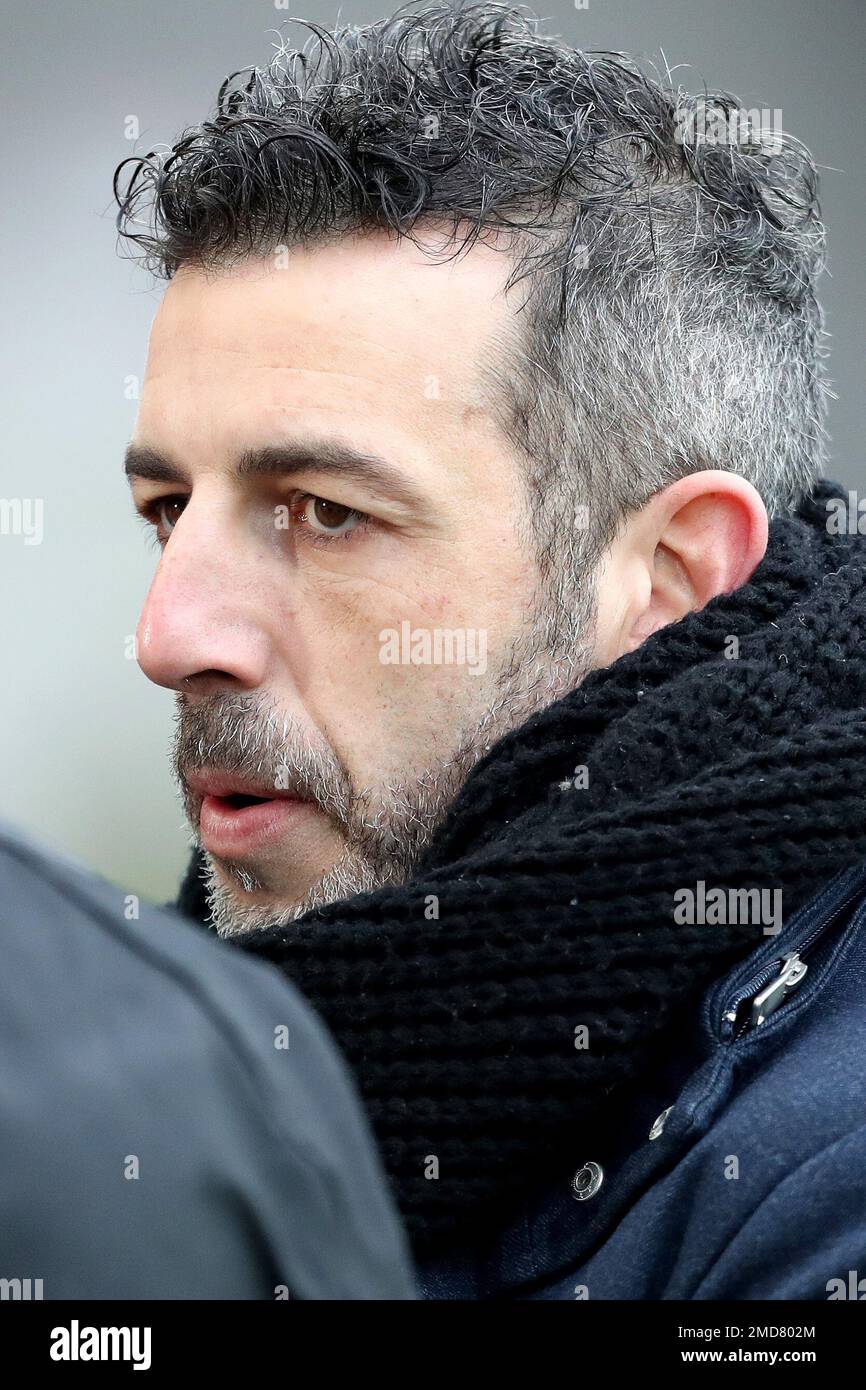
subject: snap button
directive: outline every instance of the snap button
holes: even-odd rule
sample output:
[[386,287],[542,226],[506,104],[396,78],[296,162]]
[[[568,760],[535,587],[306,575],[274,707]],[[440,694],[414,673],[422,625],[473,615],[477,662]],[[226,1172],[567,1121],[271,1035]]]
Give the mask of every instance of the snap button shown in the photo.
[[593,1197],[601,1187],[604,1176],[602,1167],[596,1162],[587,1162],[576,1173],[571,1184],[572,1191],[575,1198],[582,1201]]

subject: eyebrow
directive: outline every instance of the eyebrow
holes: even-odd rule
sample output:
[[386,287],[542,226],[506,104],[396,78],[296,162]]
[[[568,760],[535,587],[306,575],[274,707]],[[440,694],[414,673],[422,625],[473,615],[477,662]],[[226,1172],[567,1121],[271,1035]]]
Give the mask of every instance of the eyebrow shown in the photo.
[[[304,472],[316,472],[355,481],[386,499],[391,499],[413,511],[429,509],[429,502],[395,465],[382,458],[362,451],[343,441],[298,441],[245,449],[233,463],[237,477],[287,477]],[[167,455],[149,446],[132,443],[126,448],[124,468],[127,478],[139,478],[154,482],[190,484],[185,470]]]

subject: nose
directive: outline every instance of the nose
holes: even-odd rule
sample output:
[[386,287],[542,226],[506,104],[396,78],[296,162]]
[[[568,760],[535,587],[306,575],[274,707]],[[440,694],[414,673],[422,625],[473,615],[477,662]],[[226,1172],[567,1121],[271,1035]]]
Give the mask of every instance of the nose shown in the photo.
[[226,688],[254,690],[265,682],[271,642],[263,622],[265,609],[255,603],[256,559],[253,538],[246,536],[238,519],[204,499],[188,502],[168,540],[142,610],[137,631],[137,659],[147,678],[161,686],[199,697]]

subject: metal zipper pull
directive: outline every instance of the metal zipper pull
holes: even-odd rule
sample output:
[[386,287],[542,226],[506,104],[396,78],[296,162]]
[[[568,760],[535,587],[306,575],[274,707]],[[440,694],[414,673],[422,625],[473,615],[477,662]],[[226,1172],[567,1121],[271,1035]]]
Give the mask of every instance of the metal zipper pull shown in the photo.
[[798,954],[794,952],[785,957],[780,974],[751,999],[749,1023],[752,1027],[760,1027],[778,1007],[786,997],[789,991],[797,987],[802,981],[809,967],[799,958]]
[[674,1107],[672,1105],[663,1110],[653,1123],[648,1135],[648,1139],[652,1141],[656,1140],[662,1135],[668,1115],[669,1115]]

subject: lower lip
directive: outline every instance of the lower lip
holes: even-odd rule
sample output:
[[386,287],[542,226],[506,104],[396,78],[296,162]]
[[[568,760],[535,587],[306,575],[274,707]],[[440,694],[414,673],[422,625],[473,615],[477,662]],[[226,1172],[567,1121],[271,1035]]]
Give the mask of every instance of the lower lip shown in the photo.
[[289,827],[315,809],[314,802],[291,798],[278,798],[237,808],[222,798],[208,795],[203,800],[200,811],[199,826],[202,843],[208,851],[219,857],[240,856],[279,840]]

